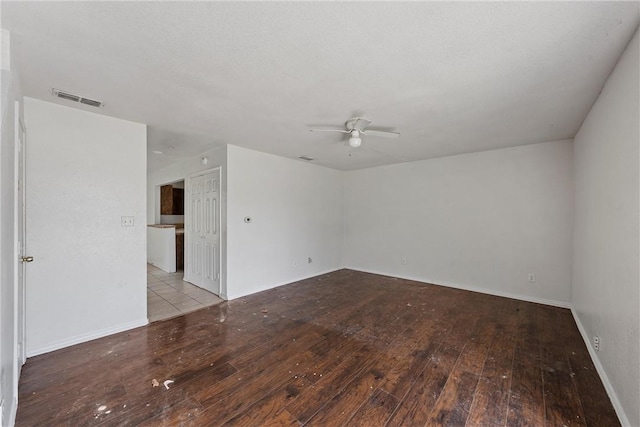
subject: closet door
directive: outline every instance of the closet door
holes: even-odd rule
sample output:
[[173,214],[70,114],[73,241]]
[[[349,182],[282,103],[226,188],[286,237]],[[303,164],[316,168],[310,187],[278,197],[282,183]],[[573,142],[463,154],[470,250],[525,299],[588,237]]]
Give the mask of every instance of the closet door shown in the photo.
[[202,247],[202,262],[203,268],[202,287],[214,293],[219,294],[220,268],[220,244],[219,221],[219,173],[215,172],[203,176],[202,215],[203,224],[201,233]]
[[187,228],[187,246],[188,250],[187,255],[187,264],[188,276],[186,279],[190,282],[202,287],[202,252],[203,254],[202,230],[203,177],[199,176],[191,179],[189,185],[190,207]]
[[188,249],[187,258],[188,273],[186,280],[211,292],[219,295],[220,289],[220,177],[219,170],[203,175],[194,177],[190,180],[189,189],[190,204],[189,209],[189,220],[187,226],[187,245]]

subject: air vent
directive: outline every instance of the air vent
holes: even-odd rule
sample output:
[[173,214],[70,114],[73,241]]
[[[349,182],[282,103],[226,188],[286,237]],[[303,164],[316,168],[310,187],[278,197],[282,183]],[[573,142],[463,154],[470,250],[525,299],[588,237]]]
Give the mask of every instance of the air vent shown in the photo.
[[63,92],[59,91],[55,94],[55,95],[60,98],[76,102],[80,101],[80,97]]
[[63,91],[53,88],[52,91],[52,95],[63,99],[75,102],[79,102],[83,104],[95,107],[104,107],[104,103],[94,100],[76,95]]
[[86,98],[81,98],[80,101],[81,103],[92,106],[96,107],[100,107],[102,106],[102,102],[93,100]]
[[315,159],[307,156],[300,156],[297,158],[303,160],[308,161],[312,161]]

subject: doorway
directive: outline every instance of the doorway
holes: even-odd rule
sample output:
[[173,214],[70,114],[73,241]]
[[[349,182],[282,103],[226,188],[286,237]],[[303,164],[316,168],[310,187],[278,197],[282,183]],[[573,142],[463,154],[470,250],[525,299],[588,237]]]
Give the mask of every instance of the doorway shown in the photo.
[[180,180],[156,186],[154,205],[154,224],[149,224],[147,230],[147,262],[169,273],[183,270],[184,260],[184,180]]
[[[171,253],[175,249],[175,269],[165,269],[158,265],[149,264],[147,270],[147,314],[150,322],[161,320],[181,315],[202,308],[217,304],[223,301],[218,295],[220,291],[220,169],[214,169],[194,174],[186,179],[156,186],[156,224],[151,227],[161,227],[161,232],[176,239],[168,239]],[[188,239],[189,230],[198,232],[192,235],[197,239],[192,245]],[[196,196],[191,198],[191,191]],[[184,262],[184,269],[180,266]]]

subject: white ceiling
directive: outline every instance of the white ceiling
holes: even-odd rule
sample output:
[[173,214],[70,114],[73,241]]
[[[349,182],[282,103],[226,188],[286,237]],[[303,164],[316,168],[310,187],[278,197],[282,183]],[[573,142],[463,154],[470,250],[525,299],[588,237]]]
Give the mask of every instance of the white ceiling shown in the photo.
[[[53,98],[49,92],[53,87],[105,102],[106,106],[96,112],[149,125],[149,151],[160,150],[165,154],[149,156],[149,171],[222,144],[233,144],[294,159],[303,154],[317,159],[313,163],[344,170],[569,138],[573,137],[640,20],[639,2],[348,2],[89,2],[2,2],[2,27],[11,31],[25,95],[89,110],[97,110]],[[366,137],[360,150],[346,147],[340,134],[308,132],[311,126],[341,125],[355,114],[373,120],[372,126],[401,132],[399,140]]]

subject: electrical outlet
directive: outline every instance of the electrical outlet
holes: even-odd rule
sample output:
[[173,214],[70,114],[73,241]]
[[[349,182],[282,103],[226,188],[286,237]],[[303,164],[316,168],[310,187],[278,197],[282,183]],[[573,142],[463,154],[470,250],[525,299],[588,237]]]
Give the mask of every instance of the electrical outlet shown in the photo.
[[132,216],[122,216],[121,219],[121,226],[124,227],[130,227],[134,226],[134,217]]
[[308,264],[311,264],[313,261],[311,257],[308,257]]
[[593,346],[596,351],[599,351],[601,346],[600,337],[596,335],[594,335],[593,338]]
[[528,274],[528,281],[534,283],[532,282],[536,282],[536,278],[535,274]]

